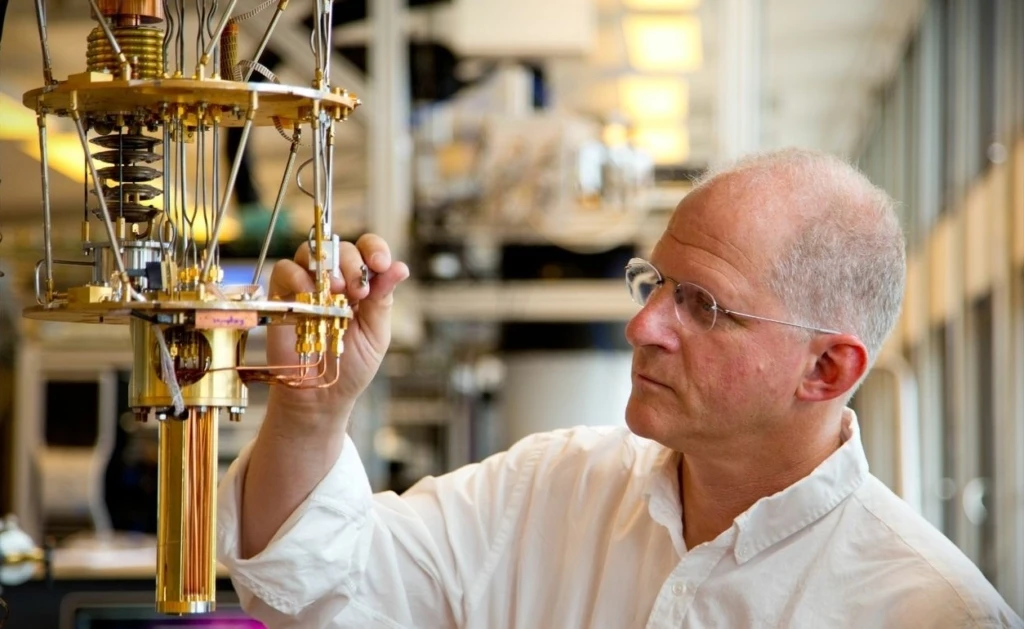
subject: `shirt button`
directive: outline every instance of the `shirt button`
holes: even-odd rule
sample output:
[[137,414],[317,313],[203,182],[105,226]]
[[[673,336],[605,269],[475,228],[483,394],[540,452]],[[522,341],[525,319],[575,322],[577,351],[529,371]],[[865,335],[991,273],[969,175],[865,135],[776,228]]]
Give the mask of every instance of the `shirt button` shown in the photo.
[[683,583],[677,582],[673,584],[672,589],[673,594],[677,596],[682,596],[686,591],[686,587]]

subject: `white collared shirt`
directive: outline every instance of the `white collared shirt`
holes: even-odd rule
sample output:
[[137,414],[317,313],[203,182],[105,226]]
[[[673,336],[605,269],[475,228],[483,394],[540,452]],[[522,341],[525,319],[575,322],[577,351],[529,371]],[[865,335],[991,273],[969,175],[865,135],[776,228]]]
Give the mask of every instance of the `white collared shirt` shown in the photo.
[[246,561],[238,558],[239,497],[250,448],[243,452],[221,484],[218,520],[220,554],[247,611],[271,627],[536,629],[540,628],[855,627],[1024,627],[986,579],[956,547],[869,473],[854,414],[846,411],[843,445],[810,475],[776,495],[759,500],[714,541],[685,549],[677,476],[678,454],[620,428],[580,428],[530,436],[504,453],[438,478],[426,478],[400,497],[391,492],[373,495],[353,442],[347,441],[338,462],[260,554]]

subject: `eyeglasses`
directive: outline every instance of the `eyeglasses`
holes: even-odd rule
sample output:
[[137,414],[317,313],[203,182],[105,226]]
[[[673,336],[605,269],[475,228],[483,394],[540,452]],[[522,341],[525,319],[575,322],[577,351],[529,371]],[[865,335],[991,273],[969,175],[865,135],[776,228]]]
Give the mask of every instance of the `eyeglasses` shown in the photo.
[[810,326],[729,310],[721,307],[710,292],[695,284],[688,282],[679,282],[663,277],[659,270],[646,260],[634,258],[626,265],[625,278],[632,299],[642,307],[646,305],[656,290],[668,281],[676,285],[673,294],[676,315],[681,324],[689,330],[697,332],[707,332],[713,328],[719,313],[732,316],[780,324],[826,334],[840,334],[838,331]]

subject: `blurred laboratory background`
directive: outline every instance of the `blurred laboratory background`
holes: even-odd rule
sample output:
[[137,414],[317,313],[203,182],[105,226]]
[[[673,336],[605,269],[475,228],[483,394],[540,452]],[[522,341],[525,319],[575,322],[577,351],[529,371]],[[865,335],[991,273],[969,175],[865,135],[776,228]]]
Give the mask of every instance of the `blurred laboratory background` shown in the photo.
[[[850,158],[897,199],[908,240],[908,284],[902,320],[855,402],[872,471],[966,552],[1018,613],[1024,613],[1024,2],[1010,0],[333,0],[332,82],[360,97],[362,104],[337,131],[333,180],[333,230],[349,241],[370,230],[384,236],[413,271],[397,296],[393,347],[350,428],[376,490],[404,490],[421,478],[479,460],[532,432],[579,424],[624,424],[631,355],[622,331],[635,308],[621,278],[627,259],[648,253],[674,208],[703,170],[749,151],[790,145],[821,149]],[[157,513],[156,422],[137,423],[127,403],[132,351],[126,327],[33,321],[21,312],[36,303],[37,262],[42,258],[40,156],[35,114],[21,103],[23,94],[44,84],[35,3],[10,0],[0,43],[0,507],[38,544],[51,539],[55,584],[38,577],[2,590],[9,604],[51,612],[9,627],[87,627],[92,602],[151,600],[151,565]],[[288,155],[289,142],[269,128],[248,141],[221,239],[226,284],[250,281]],[[54,259],[81,257],[80,228],[88,178],[76,129],[57,119],[48,129]],[[252,80],[308,83],[312,3],[292,0]],[[95,26],[87,0],[46,1],[53,70],[61,76],[81,72],[88,34]],[[220,423],[219,452],[222,473],[260,427],[267,387],[253,385],[242,421]],[[269,260],[287,257],[307,238],[309,201],[293,186],[288,188]],[[239,21],[239,48],[253,49],[264,32],[265,16]],[[81,283],[89,271],[57,264],[57,285]],[[245,362],[262,364],[264,339],[258,329],[250,335]],[[241,142],[236,128],[227,132],[219,159],[229,166]],[[237,12],[259,3],[241,0]]]

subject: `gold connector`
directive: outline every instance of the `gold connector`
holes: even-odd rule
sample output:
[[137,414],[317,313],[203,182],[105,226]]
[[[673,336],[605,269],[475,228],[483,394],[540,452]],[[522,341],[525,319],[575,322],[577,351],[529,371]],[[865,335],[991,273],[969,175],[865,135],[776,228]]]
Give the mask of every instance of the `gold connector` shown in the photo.
[[317,330],[314,347],[314,351],[321,354],[326,348],[328,343],[327,330],[327,321],[321,318],[317,323]]
[[67,291],[67,301],[69,305],[74,304],[91,304],[98,303],[109,300],[113,293],[113,289],[108,286],[95,286],[90,285],[84,286],[71,287]]
[[187,284],[195,283],[199,277],[200,269],[195,266],[188,266],[190,267],[181,268],[178,272],[180,283]]
[[98,83],[105,83],[114,81],[114,75],[95,71],[81,73],[71,74],[65,83],[70,86],[87,85]]
[[295,350],[297,354],[304,355],[310,354],[316,350],[317,342],[316,336],[315,321],[309,320],[302,320],[296,324],[296,343]]
[[174,259],[166,258],[161,261],[161,279],[164,290],[168,293],[174,292],[176,288],[178,275],[177,265]]

